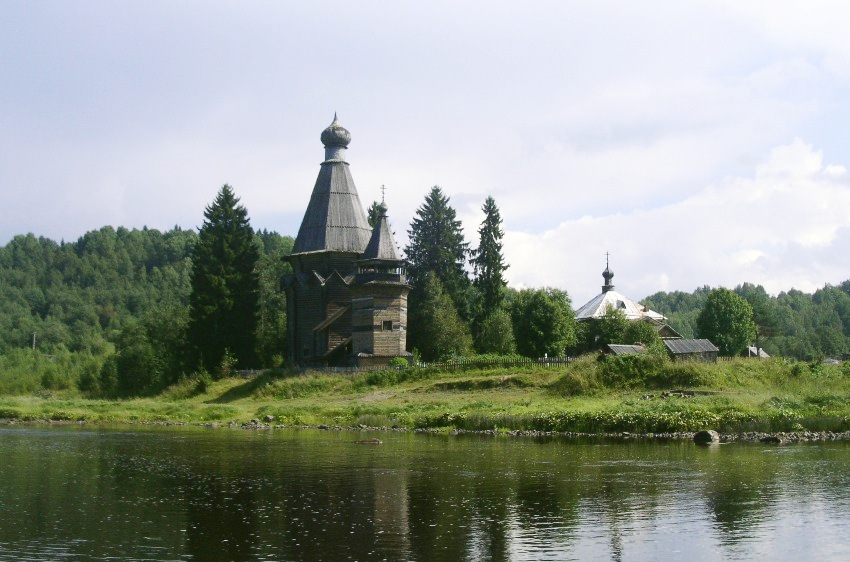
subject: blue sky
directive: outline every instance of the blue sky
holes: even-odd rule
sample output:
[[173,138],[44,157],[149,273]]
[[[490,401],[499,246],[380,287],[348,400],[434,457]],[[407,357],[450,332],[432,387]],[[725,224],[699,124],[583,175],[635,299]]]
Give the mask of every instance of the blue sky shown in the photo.
[[772,293],[795,288],[807,291],[850,278],[850,149],[847,142],[850,125],[850,5],[845,2],[497,2],[109,2],[27,2],[3,0],[4,32],[0,38],[0,154],[0,244],[27,232],[68,241],[102,225],[195,228],[223,182],[230,183],[248,209],[253,226],[295,236],[323,156],[319,135],[336,113],[353,138],[347,157],[364,206],[379,198],[382,184],[400,246],[406,243],[408,225],[432,185],[440,185],[463,221],[467,238],[475,247],[483,200],[491,194],[502,211],[510,285],[567,289],[577,307],[598,292],[608,251],[618,291],[639,299],[656,292],[756,282]]

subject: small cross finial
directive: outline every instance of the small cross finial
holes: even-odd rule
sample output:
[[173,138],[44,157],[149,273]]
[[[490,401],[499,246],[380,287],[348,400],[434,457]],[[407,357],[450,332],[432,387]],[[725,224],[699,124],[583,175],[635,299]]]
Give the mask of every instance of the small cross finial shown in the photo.
[[609,264],[609,254],[610,253],[606,252],[606,268],[608,268]]
[[385,201],[385,193],[386,189],[385,185],[382,184],[381,188],[380,189],[382,193],[382,203],[386,202]]

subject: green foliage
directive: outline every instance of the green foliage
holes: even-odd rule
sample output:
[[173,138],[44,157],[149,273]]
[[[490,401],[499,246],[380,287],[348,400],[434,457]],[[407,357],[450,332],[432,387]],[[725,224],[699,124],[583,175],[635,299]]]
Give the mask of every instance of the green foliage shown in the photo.
[[381,204],[377,201],[373,201],[367,210],[367,219],[369,226],[373,228],[377,223],[381,213],[380,208]]
[[645,352],[636,354],[624,355],[606,355],[600,362],[600,380],[607,386],[613,388],[624,388],[645,387],[652,381],[657,381],[659,372],[669,361],[663,354],[657,353]]
[[468,325],[462,320],[449,296],[444,291],[441,283],[436,275],[429,275],[424,282],[423,292],[418,307],[410,312],[411,318],[408,344],[416,347],[424,361],[435,361],[458,355],[466,355],[472,350],[472,341]]
[[678,291],[669,293],[659,292],[641,301],[650,308],[666,316],[670,326],[685,338],[696,338],[698,332],[696,322],[697,317],[704,305],[708,295],[711,290],[707,285],[696,290],[691,294]]
[[726,356],[740,355],[754,341],[756,332],[753,316],[752,308],[748,302],[728,289],[720,288],[711,291],[702,310],[697,318],[697,324],[699,336],[710,340],[720,349],[720,354]]
[[516,344],[513,331],[513,326],[510,314],[502,308],[496,308],[484,316],[477,324],[477,330],[475,336],[475,348],[478,353],[483,354],[512,355],[516,352]]
[[263,230],[255,235],[255,240],[260,246],[260,256],[256,267],[259,286],[257,338],[257,351],[261,366],[281,366],[286,343],[286,297],[280,285],[280,280],[287,274],[292,272],[291,266],[285,259],[291,252],[294,245],[294,239],[290,237],[283,237],[276,233]]
[[563,356],[568,348],[574,347],[576,343],[576,334],[575,321],[569,297],[565,291],[552,288],[524,289],[514,296],[511,305],[511,315],[518,354],[528,357],[541,357],[545,354],[553,356]]
[[501,308],[503,304],[506,283],[502,273],[509,267],[505,264],[502,252],[502,240],[504,233],[501,227],[502,221],[498,207],[492,197],[487,197],[482,209],[485,217],[478,231],[479,235],[479,244],[477,249],[473,251],[470,261],[473,266],[474,276],[474,284],[481,294],[481,315],[486,315]]
[[225,348],[216,371],[217,378],[219,379],[231,377],[236,375],[237,358],[231,352],[229,348]]
[[609,344],[642,344],[652,348],[662,349],[663,345],[656,326],[650,322],[644,321],[631,321],[627,319],[623,311],[609,306],[600,319],[582,322],[577,333],[578,348],[581,352],[602,350]]
[[[850,353],[850,280],[836,286],[827,285],[810,295],[794,289],[780,293],[774,297],[767,294],[763,287],[745,283],[735,288],[734,292],[746,300],[752,308],[756,339],[752,342],[774,356],[784,356],[807,360]],[[709,287],[703,287],[690,294],[678,292],[656,294],[644,300],[650,307],[666,315],[671,326],[686,337],[695,337],[697,333],[696,319],[711,291]]]
[[80,381],[96,377],[101,367],[103,359],[88,352],[72,352],[62,349],[53,354],[46,354],[28,349],[14,349],[0,355],[0,395],[36,395],[44,393],[71,396],[77,395],[80,391]]
[[192,259],[192,267],[188,341],[196,363],[212,373],[220,363],[226,349],[230,349],[240,366],[245,368],[255,366],[258,316],[259,282],[256,270],[259,255],[245,207],[238,204],[239,200],[229,185],[225,184],[204,214],[205,218]]
[[549,387],[551,391],[561,396],[589,396],[595,394],[602,386],[597,376],[597,372],[595,368],[587,368],[580,370],[572,369],[560,377]]
[[465,270],[466,259],[469,253],[468,244],[464,238],[461,221],[456,218],[456,212],[449,204],[449,198],[445,196],[439,186],[434,186],[426,197],[422,206],[418,208],[408,231],[409,242],[404,251],[408,264],[407,275],[413,289],[410,299],[410,306],[413,310],[422,302],[428,277],[433,274],[440,282],[444,290],[452,300],[456,309],[464,319],[469,319],[467,295],[470,283]]
[[115,390],[119,396],[132,396],[151,392],[160,388],[163,375],[163,367],[162,362],[148,338],[143,326],[135,323],[127,326],[123,331],[116,345],[117,352],[116,367],[117,384]]
[[5,247],[0,248],[0,353],[13,349],[34,346],[39,350],[50,354],[65,349],[76,352],[85,351],[98,355],[111,352],[111,343],[125,324],[159,303],[185,304],[189,294],[190,254],[196,238],[195,233],[177,228],[164,233],[150,229],[134,230],[105,228],[85,234],[75,243],[58,243],[31,235],[14,237]]

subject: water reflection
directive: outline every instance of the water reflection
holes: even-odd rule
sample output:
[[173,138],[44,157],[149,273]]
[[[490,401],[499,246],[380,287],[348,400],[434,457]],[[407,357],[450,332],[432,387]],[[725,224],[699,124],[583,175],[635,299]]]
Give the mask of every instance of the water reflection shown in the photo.
[[382,435],[383,446],[356,445],[359,434],[312,431],[255,432],[202,429],[114,431],[66,428],[50,429],[0,429],[0,559],[54,560],[97,559],[204,560],[604,560],[842,559],[850,558],[850,448],[843,443],[779,447],[739,444],[702,449],[685,442],[581,442],[553,439],[397,434]]

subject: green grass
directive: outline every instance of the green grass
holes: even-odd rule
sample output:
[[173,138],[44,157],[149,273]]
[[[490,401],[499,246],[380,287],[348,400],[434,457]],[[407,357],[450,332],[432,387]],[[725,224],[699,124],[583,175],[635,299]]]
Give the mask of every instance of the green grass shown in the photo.
[[[236,378],[213,381],[184,380],[154,397],[120,400],[94,400],[83,398],[73,385],[51,390],[38,386],[30,376],[23,386],[15,384],[11,375],[0,372],[6,391],[0,395],[0,417],[27,421],[60,420],[106,423],[131,422],[240,423],[270,415],[275,417],[275,423],[290,425],[327,425],[511,431],[518,430],[598,432],[658,432],[691,431],[710,428],[725,432],[754,431],[850,431],[850,371],[846,367],[788,362],[781,360],[738,360],[713,364],[672,362],[657,358],[599,360],[588,355],[567,366],[475,369],[446,372],[427,369],[386,370],[349,375],[312,372],[297,375],[273,371],[249,380]],[[688,389],[712,392],[693,396],[661,398],[663,390]]]

